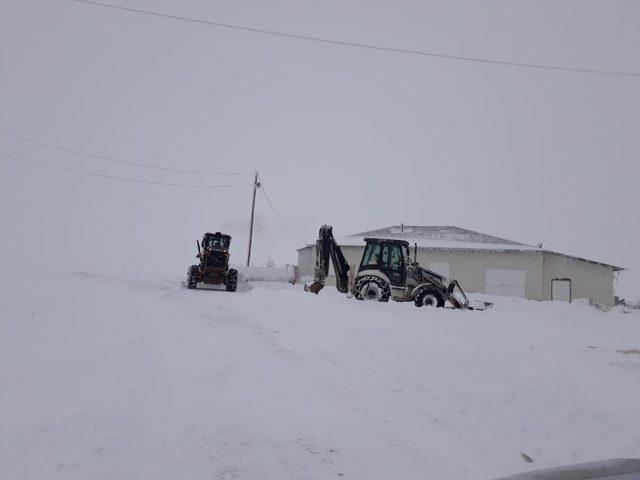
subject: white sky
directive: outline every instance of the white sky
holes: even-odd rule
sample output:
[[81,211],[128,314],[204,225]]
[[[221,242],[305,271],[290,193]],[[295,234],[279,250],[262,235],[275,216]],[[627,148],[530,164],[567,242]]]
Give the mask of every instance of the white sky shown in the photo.
[[[282,215],[307,242],[314,241],[319,225],[331,223],[337,236],[395,224],[455,225],[627,267],[619,285],[620,293],[640,299],[640,189],[640,78],[615,77],[478,64],[348,48],[220,29],[88,6],[67,0],[0,0],[0,130],[102,155],[165,166],[220,171],[260,171],[267,191]],[[365,1],[209,1],[121,0],[120,4],[217,21],[365,43],[525,62],[640,72],[640,1]],[[4,264],[45,264],[66,269],[159,273],[182,272],[193,260],[195,241],[206,230],[223,230],[233,234],[233,260],[245,262],[250,189],[194,190],[124,183],[51,170],[0,157],[1,247]],[[165,173],[102,162],[0,137],[0,152],[79,169],[166,182],[229,183],[239,179]],[[290,238],[259,194],[254,259],[260,265],[270,256],[279,263],[295,263],[297,242]]]

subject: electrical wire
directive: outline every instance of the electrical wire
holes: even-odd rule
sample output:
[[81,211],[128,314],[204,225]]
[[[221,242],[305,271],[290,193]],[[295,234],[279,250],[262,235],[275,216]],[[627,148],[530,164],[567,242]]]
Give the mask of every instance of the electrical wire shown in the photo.
[[90,171],[80,170],[48,163],[16,156],[0,152],[0,156],[19,161],[49,168],[90,176],[108,179],[135,183],[174,187],[211,189],[216,188],[227,188],[253,186],[253,183],[243,184],[214,185],[204,184],[190,184],[163,182],[139,179],[134,178],[102,174]]
[[300,238],[295,231],[284,219],[280,214],[271,201],[263,185],[262,184],[260,188],[267,202],[275,214],[283,224],[284,224],[288,231],[289,236],[298,242],[306,245],[307,243]]
[[143,163],[123,160],[85,152],[45,142],[31,138],[0,131],[0,135],[21,141],[43,146],[61,151],[84,156],[100,160],[113,162],[121,164],[141,167],[150,169],[180,173],[199,174],[217,176],[232,176],[253,175],[249,172],[214,172],[203,170],[193,170],[159,166]]
[[577,73],[629,77],[640,77],[640,73],[636,72],[618,71],[593,68],[586,68],[503,60],[488,58],[456,55],[413,49],[397,48],[374,44],[354,42],[301,34],[297,34],[248,26],[236,24],[232,24],[209,20],[123,6],[92,0],[69,0],[88,5],[121,10],[131,13],[148,15],[221,28],[286,38],[355,48],[381,51],[451,60],[536,69],[553,70]]

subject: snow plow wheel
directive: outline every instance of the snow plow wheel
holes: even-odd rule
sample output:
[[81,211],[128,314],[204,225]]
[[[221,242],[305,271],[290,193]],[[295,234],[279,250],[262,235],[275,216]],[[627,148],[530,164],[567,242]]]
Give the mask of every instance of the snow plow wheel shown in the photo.
[[445,301],[441,294],[436,290],[431,288],[425,288],[417,294],[414,300],[414,304],[418,307],[422,307],[423,306],[428,307],[443,308],[445,304]]
[[226,290],[230,292],[235,292],[237,288],[237,285],[238,271],[234,269],[230,269],[228,272],[226,286]]
[[193,265],[188,269],[187,284],[187,288],[191,289],[195,289],[197,287],[198,267],[197,265]]
[[365,276],[357,279],[354,289],[354,296],[359,300],[373,300],[381,302],[386,302],[389,300],[391,292],[388,283],[379,277],[371,276]]

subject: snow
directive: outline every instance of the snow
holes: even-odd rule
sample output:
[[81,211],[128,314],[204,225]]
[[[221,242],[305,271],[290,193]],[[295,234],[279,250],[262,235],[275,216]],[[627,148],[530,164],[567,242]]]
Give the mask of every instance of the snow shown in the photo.
[[358,237],[371,237],[394,238],[396,237],[410,240],[414,239],[447,241],[482,244],[502,244],[528,246],[528,245],[487,234],[455,226],[408,226],[392,226],[359,233],[352,235]]
[[[581,302],[571,304],[492,298],[496,307],[486,312],[425,310],[409,304],[356,302],[327,287],[317,296],[303,292],[301,285],[271,282],[245,284],[238,292],[183,289],[181,277],[134,279],[87,273],[25,271],[2,278],[0,293],[0,471],[6,479],[265,479],[392,478],[485,479],[532,469],[603,458],[640,456],[640,419],[636,405],[640,394],[640,355],[620,353],[640,346],[640,315],[615,309],[605,313]],[[534,458],[534,464],[524,464],[520,451]]]

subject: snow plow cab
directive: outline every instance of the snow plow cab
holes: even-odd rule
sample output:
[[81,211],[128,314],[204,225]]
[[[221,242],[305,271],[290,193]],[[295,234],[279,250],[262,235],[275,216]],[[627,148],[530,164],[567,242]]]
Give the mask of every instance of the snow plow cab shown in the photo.
[[187,277],[187,286],[190,290],[196,288],[198,283],[214,285],[225,285],[227,291],[231,292],[236,291],[238,273],[236,269],[229,268],[229,260],[230,256],[229,251],[231,236],[219,232],[213,233],[208,232],[204,234],[201,245],[197,240],[198,253],[195,257],[200,259],[200,264],[189,266]]
[[411,260],[409,243],[405,240],[378,238],[365,238],[366,246],[352,285],[349,281],[349,266],[340,248],[335,241],[331,226],[326,225],[321,227],[316,245],[316,262],[314,283],[305,285],[305,289],[317,294],[324,286],[328,270],[330,257],[336,274],[336,288],[343,293],[351,292],[357,300],[370,300],[386,302],[390,299],[402,302],[412,301],[418,307],[432,307],[441,308],[447,306],[458,309],[483,310],[493,305],[487,302],[470,302],[457,281],[421,267],[417,262]]

